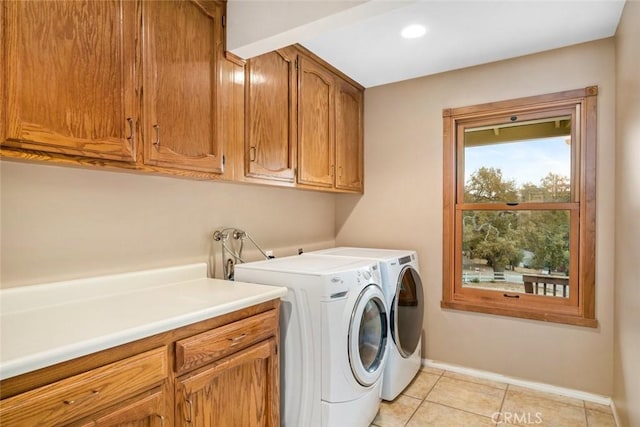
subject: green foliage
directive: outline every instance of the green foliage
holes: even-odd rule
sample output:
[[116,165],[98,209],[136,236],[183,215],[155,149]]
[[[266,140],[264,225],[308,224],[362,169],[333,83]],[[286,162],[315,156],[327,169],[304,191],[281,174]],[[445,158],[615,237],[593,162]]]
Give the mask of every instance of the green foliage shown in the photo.
[[501,169],[481,167],[471,175],[470,179],[465,185],[465,202],[472,203],[477,203],[497,201],[518,201],[518,193],[515,181],[507,181],[503,180]]
[[[531,268],[547,268],[558,271],[568,271],[569,253],[569,211],[538,210],[516,211],[493,211],[473,210],[463,212],[463,250],[472,258],[484,259],[496,271],[503,271],[506,265],[516,266],[522,261],[525,250],[533,253]],[[514,181],[504,179],[500,169],[483,167],[473,173],[465,186],[465,203],[505,202],[521,200],[527,202],[537,201],[554,202],[570,201],[570,184],[568,178],[550,173],[542,179],[539,186],[528,183],[518,189]]]
[[571,188],[569,179],[570,178],[556,174],[550,173],[542,179],[539,186],[529,183],[523,185],[520,190],[520,200],[523,202],[569,202]]
[[558,271],[564,270],[568,268],[569,258],[569,236],[570,220],[568,211],[532,211],[523,225],[523,245],[534,254],[531,264],[532,268],[548,268]]

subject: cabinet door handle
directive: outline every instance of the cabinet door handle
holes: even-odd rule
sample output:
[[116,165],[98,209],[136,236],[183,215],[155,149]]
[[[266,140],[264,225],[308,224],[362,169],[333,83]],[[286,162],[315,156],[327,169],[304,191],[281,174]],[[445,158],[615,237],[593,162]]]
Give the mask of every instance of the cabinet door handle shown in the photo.
[[341,180],[343,173],[343,167],[341,166],[339,166],[338,170],[339,174],[338,172],[338,176]]
[[133,144],[135,132],[135,127],[134,120],[130,117],[126,119],[129,125],[129,129],[130,133],[128,137],[126,139],[132,144]]
[[153,125],[153,127],[155,130],[156,135],[156,139],[153,143],[154,146],[159,147],[160,143],[160,126],[157,124]]
[[188,404],[189,408],[188,415],[190,416],[185,421],[189,423],[192,423],[193,417],[193,405],[191,400],[189,399],[185,399],[185,403]]
[[245,333],[242,334],[233,338],[229,338],[229,341],[234,345],[238,343],[246,337],[248,335]]
[[251,162],[255,162],[256,160],[256,148],[255,146],[251,146],[250,149],[250,160]]
[[157,414],[154,415],[160,418],[161,427],[164,427],[165,425],[165,417],[161,415]]
[[72,405],[81,403],[91,398],[96,397],[98,396],[99,392],[98,390],[92,390],[90,394],[78,399],[68,399],[63,401],[64,404],[68,405]]

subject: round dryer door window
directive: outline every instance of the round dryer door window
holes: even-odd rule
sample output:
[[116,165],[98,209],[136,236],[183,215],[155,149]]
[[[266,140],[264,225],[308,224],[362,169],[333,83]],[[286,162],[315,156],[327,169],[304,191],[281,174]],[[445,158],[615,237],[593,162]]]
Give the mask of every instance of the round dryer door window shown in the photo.
[[424,311],[423,291],[421,279],[417,271],[410,266],[406,266],[400,273],[397,285],[396,292],[391,309],[391,328],[394,341],[401,355],[406,358],[415,352],[421,337]]
[[381,375],[383,368],[383,362],[386,350],[387,330],[387,314],[384,302],[384,295],[379,287],[373,284],[365,287],[358,297],[351,315],[351,321],[349,326],[348,349],[351,369],[357,381],[362,385],[367,387],[373,384]]

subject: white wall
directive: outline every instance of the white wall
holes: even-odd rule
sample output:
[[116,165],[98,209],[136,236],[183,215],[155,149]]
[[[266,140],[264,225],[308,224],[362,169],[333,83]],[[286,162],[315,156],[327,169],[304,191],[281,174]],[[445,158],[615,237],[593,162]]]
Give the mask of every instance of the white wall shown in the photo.
[[640,2],[627,0],[616,36],[616,121],[617,125],[616,146],[616,211],[615,308],[614,381],[614,401],[624,426],[640,426],[640,288],[638,266],[640,250]]
[[234,226],[246,230],[264,249],[274,249],[277,256],[293,254],[299,246],[308,250],[332,245],[334,241],[334,195],[288,189],[215,182],[194,181],[175,178],[2,161],[0,165],[1,191],[1,287],[7,287],[194,262],[207,262],[210,250],[210,236],[212,231],[223,226]]
[[[368,89],[365,98],[365,153],[366,187],[364,196],[339,196],[336,206],[337,244],[416,249],[419,255],[426,299],[423,350],[424,357],[464,366],[605,395],[612,393],[614,203],[614,161],[615,63],[613,38],[475,67]],[[596,311],[599,327],[595,329],[452,310],[441,309],[442,285],[442,181],[443,166],[442,109],[581,88],[598,84],[597,258]]]

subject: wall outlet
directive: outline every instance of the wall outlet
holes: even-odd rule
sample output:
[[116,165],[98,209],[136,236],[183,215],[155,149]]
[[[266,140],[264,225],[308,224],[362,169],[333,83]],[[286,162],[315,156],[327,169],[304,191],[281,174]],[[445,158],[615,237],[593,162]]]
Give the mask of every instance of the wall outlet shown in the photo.
[[268,256],[266,257],[272,258],[273,256],[273,251],[271,250],[266,250],[265,253]]

